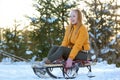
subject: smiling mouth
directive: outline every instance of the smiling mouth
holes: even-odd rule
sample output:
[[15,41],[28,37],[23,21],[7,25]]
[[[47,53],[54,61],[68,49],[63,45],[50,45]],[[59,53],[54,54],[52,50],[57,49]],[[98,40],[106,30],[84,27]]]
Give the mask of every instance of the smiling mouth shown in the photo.
[[70,20],[73,22],[74,22],[74,20]]

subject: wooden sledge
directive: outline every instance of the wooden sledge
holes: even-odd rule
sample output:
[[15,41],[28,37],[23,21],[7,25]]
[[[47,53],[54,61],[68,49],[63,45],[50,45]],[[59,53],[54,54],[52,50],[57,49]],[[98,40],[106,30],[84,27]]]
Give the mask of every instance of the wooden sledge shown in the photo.
[[[65,68],[65,66],[64,61],[60,63],[58,62],[50,64],[45,64],[41,67],[36,66],[32,66],[32,68],[34,72],[38,77],[42,78],[46,73],[51,77],[57,79],[62,79],[60,78],[68,79],[72,79],[76,78],[77,75],[80,67],[87,67],[88,71],[88,72],[92,72],[91,65],[95,64],[95,62],[89,60],[87,61],[80,60],[76,60],[73,62],[73,66],[70,68]],[[61,70],[59,72],[61,71],[62,75],[60,76],[55,74],[56,70],[55,69],[59,70],[57,69]],[[95,77],[94,76],[90,75],[87,76],[91,78],[91,77]]]

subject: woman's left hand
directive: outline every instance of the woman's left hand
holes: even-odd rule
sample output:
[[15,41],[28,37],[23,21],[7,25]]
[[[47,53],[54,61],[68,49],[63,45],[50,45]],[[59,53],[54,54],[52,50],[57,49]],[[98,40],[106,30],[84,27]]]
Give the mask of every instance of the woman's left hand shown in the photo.
[[72,67],[72,61],[73,63],[72,59],[68,58],[66,62],[66,66],[64,67],[68,68]]

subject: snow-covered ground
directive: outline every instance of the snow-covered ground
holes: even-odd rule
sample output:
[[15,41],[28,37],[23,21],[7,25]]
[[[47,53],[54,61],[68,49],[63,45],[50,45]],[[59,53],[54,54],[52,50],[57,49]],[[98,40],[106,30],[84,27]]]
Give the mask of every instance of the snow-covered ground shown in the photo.
[[[21,62],[15,63],[11,63],[1,62],[0,65],[0,80],[57,80],[49,77],[45,78],[41,79],[43,78],[38,78],[34,73],[32,69],[30,64],[29,63]],[[74,80],[120,80],[120,68],[116,68],[114,64],[110,65],[108,65],[105,61],[103,62],[97,63],[97,64],[92,66],[92,74],[96,76],[92,78],[88,78],[87,76],[88,70],[87,68],[80,68],[78,75]],[[67,80],[65,79],[57,79],[60,80]],[[57,74],[56,72],[55,74]]]

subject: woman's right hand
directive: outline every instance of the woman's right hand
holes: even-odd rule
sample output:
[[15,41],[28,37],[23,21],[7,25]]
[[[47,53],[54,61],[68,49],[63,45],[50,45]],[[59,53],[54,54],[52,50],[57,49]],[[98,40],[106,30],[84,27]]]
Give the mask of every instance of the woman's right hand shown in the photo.
[[72,59],[68,58],[66,62],[66,66],[64,67],[68,68],[72,67],[72,61],[73,63]]

